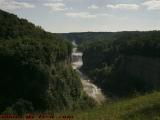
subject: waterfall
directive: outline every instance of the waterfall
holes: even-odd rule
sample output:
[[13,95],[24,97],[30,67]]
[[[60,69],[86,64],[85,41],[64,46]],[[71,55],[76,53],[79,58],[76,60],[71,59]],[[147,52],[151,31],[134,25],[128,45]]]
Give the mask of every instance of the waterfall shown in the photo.
[[79,73],[83,88],[83,89],[86,93],[86,94],[92,98],[100,104],[105,101],[105,97],[102,92],[100,88],[98,88],[95,84],[94,85],[91,81],[87,76],[82,73],[79,69],[83,64],[83,60],[82,59],[83,53],[78,51],[77,49],[77,45],[74,40],[72,43],[74,47],[72,51],[72,65],[73,69],[77,70],[78,74]]

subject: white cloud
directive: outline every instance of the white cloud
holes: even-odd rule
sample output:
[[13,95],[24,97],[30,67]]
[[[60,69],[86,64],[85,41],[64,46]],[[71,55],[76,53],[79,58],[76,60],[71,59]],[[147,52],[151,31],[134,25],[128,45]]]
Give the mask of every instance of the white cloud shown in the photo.
[[98,17],[105,17],[113,19],[123,20],[127,20],[128,18],[129,17],[117,16],[112,14],[104,13],[99,13],[95,15]]
[[15,0],[0,0],[0,8],[6,10],[12,10],[26,8],[34,8],[35,6],[35,5],[25,2],[19,2]]
[[95,5],[92,5],[87,8],[89,9],[98,9],[99,7]]
[[64,0],[48,0],[51,2],[62,2]]
[[160,10],[160,0],[150,0],[145,2],[141,5],[147,6],[147,9],[150,10]]
[[98,14],[97,15],[97,16],[106,17],[113,17],[115,16],[107,13],[100,13]]
[[91,14],[88,12],[72,12],[70,13],[66,13],[65,15],[70,17],[79,18],[96,18],[97,16],[93,14]]
[[109,4],[108,3],[107,8],[115,9],[128,10],[138,10],[139,9],[139,5],[135,4],[118,4],[112,5],[114,4]]
[[65,4],[63,3],[46,3],[43,5],[48,7],[53,11],[65,11],[67,9]]
[[112,17],[116,17],[114,15],[106,13],[100,13],[92,14],[88,12],[73,12],[69,13],[64,14],[69,17],[78,18],[92,18],[103,17],[107,17],[111,18]]

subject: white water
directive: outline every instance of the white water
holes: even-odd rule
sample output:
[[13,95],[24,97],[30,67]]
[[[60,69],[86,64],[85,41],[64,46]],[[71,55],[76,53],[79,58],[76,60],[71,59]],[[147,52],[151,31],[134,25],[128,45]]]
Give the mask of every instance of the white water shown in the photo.
[[80,75],[81,80],[83,88],[83,89],[86,93],[87,95],[91,97],[100,104],[101,103],[105,101],[105,97],[102,92],[100,88],[99,88],[94,84],[92,83],[90,79],[79,70],[79,69],[83,64],[82,58],[83,54],[83,53],[77,51],[77,46],[74,41],[73,44],[75,47],[73,48],[72,55],[72,66],[74,70],[75,68]]

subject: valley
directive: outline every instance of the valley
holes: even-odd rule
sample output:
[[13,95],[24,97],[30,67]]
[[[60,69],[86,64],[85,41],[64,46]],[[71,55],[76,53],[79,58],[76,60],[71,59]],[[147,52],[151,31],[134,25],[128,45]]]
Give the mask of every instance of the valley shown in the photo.
[[[71,115],[72,119],[79,120],[160,120],[160,48],[160,31],[133,31],[111,32],[95,32],[61,33],[56,33],[48,32],[25,19],[21,18],[14,14],[1,10],[0,11],[0,115],[17,115],[22,116],[30,114],[37,115],[42,114],[55,114],[61,116],[56,118],[59,119],[63,117],[61,115]],[[76,17],[73,13],[72,16]]]

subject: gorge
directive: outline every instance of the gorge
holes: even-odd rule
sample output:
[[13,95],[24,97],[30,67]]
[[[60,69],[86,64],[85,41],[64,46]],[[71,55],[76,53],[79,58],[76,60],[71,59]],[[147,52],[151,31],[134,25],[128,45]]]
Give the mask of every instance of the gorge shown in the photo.
[[80,67],[83,65],[83,61],[82,59],[83,53],[78,51],[77,49],[77,45],[74,40],[72,43],[74,47],[73,46],[72,57],[72,65],[73,69],[74,69],[78,72],[82,83],[83,89],[89,97],[93,98],[96,102],[100,104],[104,102],[105,101],[105,97],[100,88],[98,88],[95,84],[94,85],[91,81],[84,73],[80,71]]

